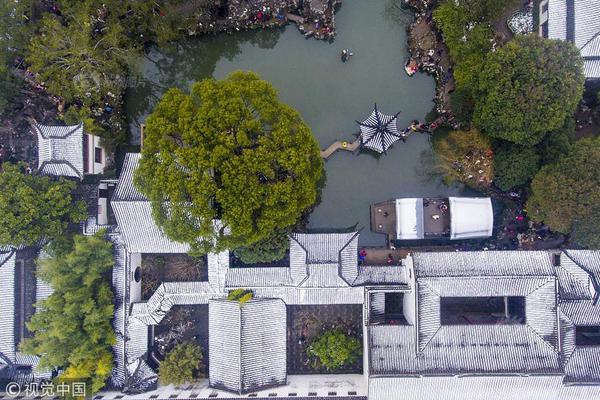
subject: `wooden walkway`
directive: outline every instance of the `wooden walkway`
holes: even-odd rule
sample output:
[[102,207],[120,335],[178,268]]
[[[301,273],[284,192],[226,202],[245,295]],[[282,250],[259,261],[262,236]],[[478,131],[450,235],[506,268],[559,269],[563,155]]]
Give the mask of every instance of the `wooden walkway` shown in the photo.
[[340,141],[336,141],[328,147],[320,152],[321,157],[326,160],[333,154],[339,150],[343,150],[351,152],[355,152],[360,146],[360,139],[356,139],[354,142]]

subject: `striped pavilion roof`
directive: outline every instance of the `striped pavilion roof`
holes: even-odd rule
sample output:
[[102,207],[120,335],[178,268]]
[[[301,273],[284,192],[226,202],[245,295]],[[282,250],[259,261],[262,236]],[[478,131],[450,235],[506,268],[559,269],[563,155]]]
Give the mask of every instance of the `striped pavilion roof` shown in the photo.
[[398,113],[391,116],[380,113],[375,103],[374,109],[370,116],[365,120],[361,122],[357,121],[360,127],[360,137],[362,146],[377,152],[380,153],[385,153],[390,146],[402,137],[397,128],[396,120]]

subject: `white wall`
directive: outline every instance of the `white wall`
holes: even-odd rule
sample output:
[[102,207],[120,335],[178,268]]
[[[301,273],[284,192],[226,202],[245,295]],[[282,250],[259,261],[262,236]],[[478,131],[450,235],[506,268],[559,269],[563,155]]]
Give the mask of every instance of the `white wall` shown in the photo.
[[142,257],[140,253],[130,253],[130,266],[131,264],[130,273],[131,273],[130,280],[130,298],[132,303],[136,302],[140,302],[142,299],[142,293],[141,278],[140,282],[136,282],[134,277],[135,271],[137,267],[141,267],[142,261]]
[[[87,162],[88,169],[88,174],[103,174],[106,163],[106,152],[104,148],[100,144],[100,138],[96,136],[90,134],[86,134],[88,138],[87,142],[88,148],[87,155],[88,153],[88,160],[84,160],[84,162]],[[102,149],[102,159],[100,163],[95,162],[95,148],[97,147]]]

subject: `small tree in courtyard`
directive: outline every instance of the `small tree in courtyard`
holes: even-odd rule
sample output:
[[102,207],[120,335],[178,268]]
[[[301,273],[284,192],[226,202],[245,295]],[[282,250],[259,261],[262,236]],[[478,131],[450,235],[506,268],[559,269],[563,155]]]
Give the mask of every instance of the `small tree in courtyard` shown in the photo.
[[317,359],[317,362],[328,370],[336,370],[353,363],[361,356],[362,352],[361,342],[357,338],[348,336],[340,329],[332,329],[325,332],[307,347],[307,356]]
[[161,363],[159,369],[159,377],[161,384],[167,385],[170,384],[180,385],[195,380],[198,376],[199,371],[202,367],[203,356],[201,348],[193,342],[188,341],[177,345],[169,352]]

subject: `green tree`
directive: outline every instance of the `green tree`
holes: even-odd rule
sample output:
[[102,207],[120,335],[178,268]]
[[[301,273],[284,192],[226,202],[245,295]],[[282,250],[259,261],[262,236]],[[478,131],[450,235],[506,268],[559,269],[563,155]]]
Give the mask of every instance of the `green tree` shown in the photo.
[[494,169],[494,183],[501,189],[505,191],[517,186],[527,183],[538,171],[540,167],[540,157],[534,147],[516,145],[505,142],[495,150],[493,165]]
[[516,37],[498,51],[490,53],[479,75],[477,99],[474,112],[473,121],[478,128],[490,136],[519,144],[532,146],[540,142],[548,132],[561,128],[567,118],[573,114],[582,96],[584,82],[583,61],[577,48],[569,42],[544,39],[536,35],[526,35]]
[[353,363],[361,357],[362,353],[362,345],[358,338],[348,336],[343,333],[341,329],[332,329],[325,332],[321,335],[312,343],[307,347],[307,356],[316,358],[319,364],[329,370],[335,370]]
[[69,223],[82,221],[86,215],[84,203],[72,199],[71,193],[75,186],[74,182],[61,179],[55,182],[46,177],[36,176],[25,173],[25,164],[12,165],[5,162],[0,173],[0,245],[27,246],[34,245],[43,239],[51,240],[62,235],[66,229]]
[[13,64],[16,56],[22,53],[30,38],[32,26],[29,22],[32,8],[34,4],[34,0],[21,0],[17,2],[13,1],[8,1],[0,2],[0,113],[6,110],[8,106],[16,95],[20,83],[12,73]]
[[[294,109],[280,102],[274,88],[255,74],[248,72],[235,72],[223,81],[207,79],[193,85],[192,94],[187,94],[178,89],[169,89],[146,122],[143,156],[134,178],[138,188],[152,202],[153,216],[168,236],[175,240],[190,243],[194,252],[205,252],[217,249],[245,247],[270,237],[274,231],[294,226],[300,218],[316,201],[323,167],[318,145],[309,128]],[[220,220],[220,225],[215,230],[215,219]]]
[[239,248],[234,251],[235,255],[245,264],[253,264],[263,262],[269,262],[281,260],[285,256],[286,252],[289,248],[289,241],[288,232],[284,230],[274,231],[272,235],[249,246]]
[[49,298],[36,305],[37,311],[27,325],[34,337],[23,340],[21,347],[24,352],[40,356],[40,368],[63,370],[60,379],[82,379],[88,381],[90,390],[95,393],[103,387],[112,370],[112,346],[115,342],[115,337],[111,322],[114,315],[113,295],[107,274],[113,266],[112,245],[102,237],[103,231],[94,236],[75,236],[71,243],[64,240],[60,244],[51,247],[49,257],[40,259],[41,277],[55,290]]
[[546,223],[552,230],[566,234],[574,232],[574,238],[581,245],[593,248],[600,248],[600,227],[597,223],[600,218],[600,176],[597,172],[600,168],[600,139],[584,139],[575,143],[569,153],[554,163],[543,167],[533,180],[531,185],[532,193],[527,204],[528,213],[533,220]]
[[574,118],[567,118],[564,126],[557,130],[548,133],[540,143],[536,147],[536,151],[540,156],[541,166],[555,162],[570,151],[572,144],[573,136],[575,129],[575,122]]
[[203,357],[201,348],[193,342],[189,341],[178,344],[170,351],[166,354],[165,358],[161,363],[159,369],[159,379],[162,385],[166,385],[170,384],[179,385],[183,384],[187,382],[192,382],[198,375],[199,370],[202,368],[202,363]]
[[443,33],[445,43],[448,47],[450,56],[454,64],[454,77],[458,86],[470,91],[474,87],[481,66],[485,61],[487,53],[492,49],[492,40],[494,34],[491,23],[500,16],[505,9],[515,4],[516,0],[499,1],[495,0],[466,0],[456,1],[448,0],[441,3],[434,11],[433,15],[438,26]]

